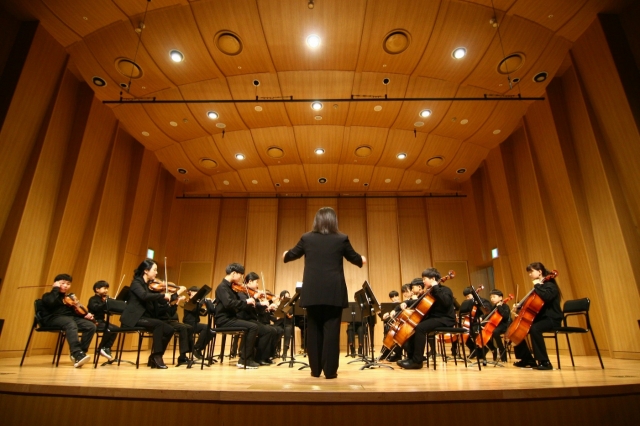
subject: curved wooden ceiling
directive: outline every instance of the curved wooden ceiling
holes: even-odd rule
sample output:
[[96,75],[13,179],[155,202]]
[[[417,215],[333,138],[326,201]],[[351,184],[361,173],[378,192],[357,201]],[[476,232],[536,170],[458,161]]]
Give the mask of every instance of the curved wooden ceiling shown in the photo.
[[[142,77],[132,80],[129,97],[154,97],[165,100],[234,100],[274,99],[292,96],[298,99],[409,97],[480,97],[486,94],[521,94],[525,97],[541,96],[574,42],[601,11],[618,6],[626,0],[494,0],[495,14],[489,0],[316,0],[314,9],[307,8],[307,0],[154,0],[147,4],[146,0],[9,0],[21,17],[36,18],[65,47],[80,73],[102,101],[118,99],[121,84],[130,81],[116,69],[116,60],[134,57],[139,39],[137,31],[148,7],[136,60],[142,70]],[[258,100],[254,103],[142,104],[112,105],[114,112],[128,132],[156,155],[169,172],[185,185],[185,194],[322,194],[422,193],[459,191],[459,184],[470,177],[492,148],[503,142],[518,125],[529,103],[452,101],[331,103],[316,112],[303,103],[262,103]],[[520,68],[510,75],[522,81],[510,89],[506,76],[496,72],[504,53],[522,53],[525,59]],[[407,44],[401,53],[389,54],[383,47],[386,35],[404,32]],[[241,52],[229,55],[219,48],[219,35],[233,34],[241,41]],[[321,37],[321,46],[311,50],[304,41],[312,33]],[[175,64],[168,55],[173,48],[183,53],[186,60]],[[453,49],[465,46],[468,55],[459,60],[452,58]],[[550,75],[545,82],[535,83],[532,77],[543,70]],[[108,84],[101,88],[92,83],[94,75],[103,78]],[[490,19],[497,16],[502,43]],[[276,146],[282,155],[274,158],[267,152]],[[420,118],[419,111],[431,109],[431,117]],[[215,121],[206,116],[210,110],[220,115]],[[356,152],[360,147],[369,147],[367,156]],[[177,173],[178,168],[187,169],[187,175]]]

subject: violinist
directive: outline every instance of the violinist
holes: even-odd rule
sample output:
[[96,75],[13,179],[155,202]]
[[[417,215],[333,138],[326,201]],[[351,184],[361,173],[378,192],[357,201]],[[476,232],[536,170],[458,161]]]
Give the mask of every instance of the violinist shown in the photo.
[[[515,355],[520,361],[514,363],[515,367],[526,368],[532,368],[540,370],[553,370],[552,364],[550,363],[542,333],[553,330],[555,328],[560,326],[563,316],[560,304],[561,298],[561,292],[557,283],[554,278],[546,279],[543,283],[543,279],[551,274],[541,262],[533,262],[526,267],[529,276],[533,281],[534,287],[534,291],[545,303],[535,317],[528,333],[530,337],[533,350],[533,357],[525,339],[514,347]],[[520,304],[515,304],[514,308],[520,308]]]
[[[96,326],[93,320],[93,316],[90,312],[78,313],[75,307],[69,305],[68,299],[70,294],[69,290],[72,282],[72,277],[67,274],[60,274],[55,277],[51,291],[46,293],[42,297],[42,302],[44,310],[43,315],[43,325],[50,327],[61,327],[65,332],[66,338],[69,345],[70,356],[75,368],[79,368],[90,360],[90,356],[86,355],[91,343],[92,338],[96,331]],[[83,334],[80,340],[78,334],[79,331]]]
[[120,328],[112,324],[107,327],[107,323],[105,322],[106,312],[106,301],[108,297],[109,283],[102,280],[94,283],[93,288],[95,294],[89,300],[88,305],[88,309],[93,315],[97,323],[97,330],[103,332],[103,336],[99,346],[100,354],[110,361],[113,359],[111,352],[111,349],[117,337],[116,333]]
[[260,365],[266,366],[273,364],[272,358],[275,352],[275,343],[277,335],[277,331],[275,327],[270,324],[269,313],[275,311],[276,308],[267,300],[265,293],[259,291],[259,278],[258,274],[254,272],[249,272],[244,279],[248,292],[237,292],[240,300],[248,300],[252,294],[255,299],[255,305],[246,304],[244,308],[238,312],[238,318],[245,321],[253,323],[257,325],[257,340],[255,346],[254,361]]
[[248,329],[245,337],[247,341],[241,346],[242,352],[237,364],[238,368],[256,369],[261,365],[254,361],[253,356],[258,330],[258,324],[240,319],[238,313],[243,310],[249,305],[256,306],[256,301],[252,296],[242,300],[238,293],[232,289],[232,285],[241,285],[245,270],[242,264],[236,263],[230,263],[225,270],[226,275],[222,281],[217,287],[215,293],[215,298],[217,302],[215,309],[215,322],[216,326],[225,327],[239,327]]
[[163,292],[154,292],[149,287],[149,283],[154,281],[157,275],[157,263],[151,259],[146,259],[134,270],[134,278],[130,287],[130,291],[125,310],[121,316],[121,324],[125,327],[143,327],[153,334],[153,340],[151,354],[147,365],[152,368],[168,369],[163,360],[163,355],[173,335],[174,331],[172,327],[158,318],[154,302],[162,300],[171,301],[171,295]]
[[[283,349],[281,353],[283,360],[286,360],[287,355],[290,345],[292,337],[293,329],[293,322],[291,314],[286,314],[281,318],[276,318],[274,321],[274,325],[278,330],[278,335],[284,335],[284,345]],[[279,296],[278,305],[283,298],[290,298],[290,293],[286,290],[281,291]],[[279,344],[279,341],[276,343]]]
[[453,327],[455,323],[455,313],[453,303],[454,298],[451,289],[440,283],[441,276],[437,269],[433,268],[429,268],[422,272],[422,279],[427,291],[434,298],[434,302],[430,309],[415,328],[415,332],[407,341],[404,348],[408,354],[407,358],[397,362],[400,367],[406,369],[421,369],[423,366],[423,355],[426,347],[427,335],[437,327]]
[[[203,298],[196,305],[193,310],[189,310],[185,309],[183,315],[183,322],[191,327],[193,333],[198,335],[197,341],[195,343],[193,349],[193,354],[196,359],[203,359],[203,351],[212,339],[214,335],[213,331],[205,324],[200,323],[200,315],[214,314],[215,307],[212,300]],[[188,289],[189,299],[193,298],[199,290],[198,286],[193,286]]]
[[499,314],[501,315],[502,319],[498,326],[493,330],[491,341],[486,343],[494,353],[494,361],[497,357],[496,348],[497,345],[497,350],[500,355],[500,362],[507,362],[507,356],[501,336],[505,333],[511,321],[510,311],[509,306],[505,303],[503,303],[503,292],[497,289],[495,289],[490,292],[490,302],[493,309],[497,308]]

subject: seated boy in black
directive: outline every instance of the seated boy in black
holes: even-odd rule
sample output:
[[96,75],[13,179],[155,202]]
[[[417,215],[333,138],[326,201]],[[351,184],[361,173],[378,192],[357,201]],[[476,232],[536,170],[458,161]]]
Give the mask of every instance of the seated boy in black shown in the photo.
[[[212,300],[203,298],[196,305],[192,310],[184,309],[183,318],[183,322],[191,327],[193,333],[199,335],[193,349],[193,356],[198,359],[203,359],[203,351],[212,339],[214,335],[213,331],[209,329],[208,325],[200,323],[200,316],[203,316],[214,313],[215,307]],[[189,288],[189,293],[190,299],[193,298],[199,289],[196,285]]]
[[108,297],[109,283],[102,280],[96,282],[93,286],[93,288],[95,295],[90,298],[88,304],[88,311],[93,314],[94,318],[97,322],[97,330],[103,332],[103,336],[99,346],[100,354],[111,361],[113,358],[111,352],[111,348],[117,337],[116,333],[120,328],[111,323],[106,328],[106,301]]

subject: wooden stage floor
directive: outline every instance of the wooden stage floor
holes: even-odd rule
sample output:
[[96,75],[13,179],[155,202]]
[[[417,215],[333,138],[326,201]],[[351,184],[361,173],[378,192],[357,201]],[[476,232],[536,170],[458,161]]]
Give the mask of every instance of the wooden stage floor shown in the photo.
[[[604,358],[605,370],[601,370],[597,357],[585,356],[575,357],[576,366],[572,368],[569,356],[561,357],[562,370],[535,371],[513,367],[509,362],[505,368],[488,366],[479,371],[476,366],[465,368],[463,363],[438,363],[437,369],[407,370],[382,368],[361,370],[362,363],[347,364],[353,358],[342,357],[338,379],[311,378],[309,369],[291,368],[287,365],[262,367],[256,370],[238,370],[233,359],[201,369],[199,364],[191,369],[169,365],[169,370],[157,370],[125,364],[104,366],[94,369],[92,363],[74,370],[68,357],[63,355],[58,369],[50,365],[51,355],[26,357],[24,367],[19,367],[19,358],[0,359],[0,411],[11,424],[31,424],[24,418],[50,412],[51,425],[61,413],[55,408],[46,408],[65,402],[80,407],[92,404],[106,410],[140,410],[163,401],[172,404],[186,403],[196,411],[215,408],[217,415],[231,424],[242,414],[265,415],[259,408],[285,417],[288,411],[294,420],[305,413],[309,416],[303,424],[326,424],[331,416],[356,415],[350,424],[361,424],[361,416],[375,422],[400,413],[431,405],[432,419],[439,418],[442,407],[447,407],[441,414],[443,418],[459,416],[458,407],[485,407],[503,410],[528,408],[532,414],[519,424],[554,423],[554,417],[545,420],[539,412],[564,409],[582,417],[581,424],[636,424],[624,422],[640,415],[640,361]],[[319,415],[330,417],[320,422],[314,413],[320,408]],[[123,358],[135,360],[135,354],[129,353]],[[172,360],[167,355],[164,362]]]

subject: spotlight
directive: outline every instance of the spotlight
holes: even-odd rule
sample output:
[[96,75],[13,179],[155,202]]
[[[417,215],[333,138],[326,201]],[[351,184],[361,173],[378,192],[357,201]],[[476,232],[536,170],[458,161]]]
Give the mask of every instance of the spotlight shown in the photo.
[[452,56],[456,59],[460,59],[464,57],[466,54],[466,49],[463,47],[458,47],[460,48],[456,48],[452,53]]
[[401,160],[406,158],[407,156],[407,154],[405,153],[399,153],[398,155],[397,153],[397,158]]
[[235,158],[238,160],[244,160],[245,158],[246,157],[242,154],[239,153],[235,155]]
[[175,62],[181,62],[184,60],[184,56],[180,51],[176,50],[171,50],[169,54],[170,54],[171,59]]
[[321,148],[316,148],[314,152],[318,155],[320,155],[324,154],[325,150]]
[[96,76],[95,75],[92,79],[93,83],[97,86],[99,87],[103,87],[107,85],[106,81],[100,77]]
[[219,114],[217,112],[213,111],[208,111],[207,114],[208,118],[215,120],[219,118]]
[[382,82],[383,82],[384,85],[388,85],[390,83],[390,79],[388,78],[384,78]]
[[318,179],[318,182],[321,184],[323,184],[327,182],[327,179],[323,177],[322,177]]
[[311,48],[315,48],[319,47],[321,43],[321,39],[318,35],[312,34],[307,37],[306,41],[307,45]]
[[253,85],[257,87],[260,85],[260,81],[256,79],[257,80],[253,80]]
[[425,118],[429,117],[432,113],[432,111],[428,109],[424,109],[426,110],[422,110],[419,114],[420,117]]
[[316,102],[318,101],[311,103],[311,107],[314,111],[318,111],[322,109],[323,108],[323,104],[320,102]]

